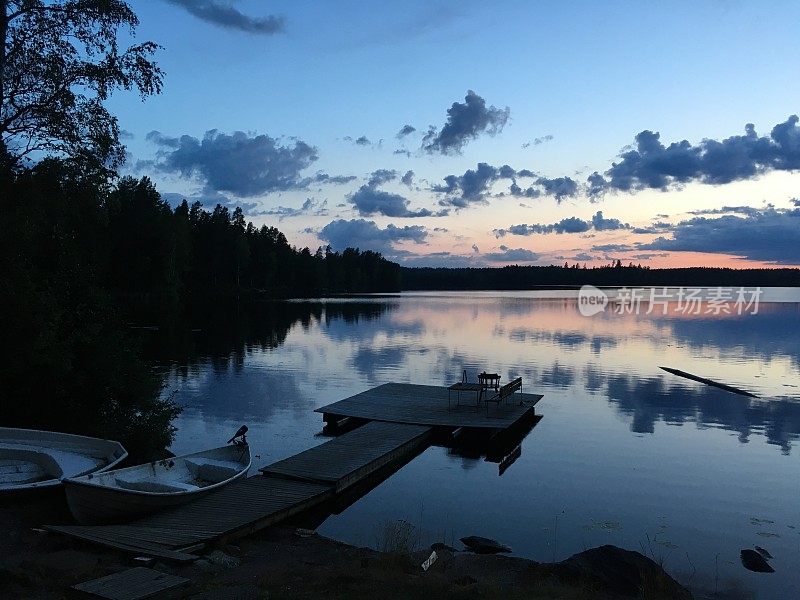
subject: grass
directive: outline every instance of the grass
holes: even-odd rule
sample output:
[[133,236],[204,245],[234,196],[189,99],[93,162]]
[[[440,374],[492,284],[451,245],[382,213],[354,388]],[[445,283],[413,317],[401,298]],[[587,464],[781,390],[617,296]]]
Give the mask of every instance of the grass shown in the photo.
[[379,533],[377,547],[381,552],[393,554],[410,554],[419,549],[421,534],[414,525],[407,521],[403,520],[385,521],[382,529]]

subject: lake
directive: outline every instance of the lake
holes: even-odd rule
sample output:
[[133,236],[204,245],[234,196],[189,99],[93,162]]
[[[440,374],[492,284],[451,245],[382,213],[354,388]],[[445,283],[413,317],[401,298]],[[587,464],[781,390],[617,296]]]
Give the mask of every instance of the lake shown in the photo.
[[[430,447],[340,514],[329,517],[318,529],[323,534],[352,544],[379,546],[386,523],[404,520],[413,525],[419,545],[442,541],[459,546],[458,537],[483,534],[510,546],[516,555],[541,561],[558,560],[606,542],[639,551],[663,563],[671,574],[700,594],[725,591],[732,597],[784,598],[800,596],[800,465],[796,443],[800,430],[800,307],[797,290],[766,290],[756,314],[684,314],[670,307],[637,314],[608,308],[592,317],[582,316],[574,292],[409,293],[398,295],[265,304],[255,309],[228,309],[195,320],[188,329],[149,344],[166,379],[165,391],[184,407],[172,452],[184,453],[224,443],[241,424],[247,423],[255,465],[262,466],[321,443],[322,418],[312,410],[388,381],[445,385],[484,370],[500,372],[503,383],[521,375],[525,392],[545,394],[536,409],[543,417],[521,443],[521,455],[501,476],[497,463],[461,456],[443,447]],[[770,551],[775,574],[748,573],[740,564],[739,550],[757,545]],[[680,369],[752,391],[759,399],[738,395],[668,374],[659,365]]]

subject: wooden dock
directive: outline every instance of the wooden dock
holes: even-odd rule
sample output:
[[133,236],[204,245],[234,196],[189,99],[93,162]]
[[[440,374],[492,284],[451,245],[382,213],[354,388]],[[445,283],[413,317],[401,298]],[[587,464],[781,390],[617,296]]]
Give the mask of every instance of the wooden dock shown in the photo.
[[265,467],[265,474],[247,478],[190,503],[122,525],[78,526],[46,526],[49,530],[128,552],[158,557],[178,562],[195,560],[193,553],[214,542],[231,540],[280,522],[332,499],[337,492],[365,479],[373,472],[418,451],[427,444],[431,432],[430,428],[399,424],[370,423],[293,457]]
[[286,478],[327,484],[333,486],[338,493],[363,479],[384,466],[406,455],[426,442],[432,434],[432,428],[423,426],[375,422],[370,422],[342,436],[261,469],[266,476]]
[[448,391],[447,387],[392,383],[388,383],[315,410],[321,413],[326,422],[332,422],[347,417],[378,421],[450,428],[455,429],[461,427],[470,428],[507,429],[523,417],[532,413],[535,405],[543,396],[538,394],[515,394],[512,401],[497,406],[491,405],[488,411],[482,406],[476,410],[476,394],[462,391],[458,407],[448,401]]
[[505,431],[513,431],[535,418],[534,406],[543,396],[536,394],[515,394],[510,401],[495,407],[476,409],[476,397],[463,397],[459,406],[448,407],[448,389],[443,387],[389,383],[317,410],[330,425],[346,418],[360,426],[325,443],[260,469],[262,474],[236,482],[193,502],[122,525],[80,526],[74,525],[46,526],[49,530],[128,552],[182,562],[197,559],[193,553],[211,544],[225,542],[280,522],[339,497],[343,498],[359,487],[368,485],[371,475],[385,478],[387,470],[405,463],[427,446],[435,428],[470,430],[495,436]]

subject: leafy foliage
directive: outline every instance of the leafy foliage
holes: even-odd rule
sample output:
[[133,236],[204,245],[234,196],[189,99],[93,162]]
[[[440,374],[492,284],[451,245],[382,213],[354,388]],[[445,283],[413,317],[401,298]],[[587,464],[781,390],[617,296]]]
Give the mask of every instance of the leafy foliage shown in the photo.
[[45,160],[34,169],[1,178],[0,209],[5,218],[0,221],[0,303],[0,326],[9,341],[0,347],[0,420],[3,425],[59,430],[122,440],[132,455],[148,459],[170,444],[174,432],[171,422],[180,409],[160,395],[161,381],[138,356],[138,348],[125,332],[109,292],[100,285],[105,253],[103,233],[108,221],[103,207],[104,184],[83,177],[76,169],[57,161]]
[[116,89],[137,90],[143,98],[161,91],[163,73],[149,58],[159,47],[151,42],[143,42],[121,50],[118,44],[119,30],[126,30],[132,38],[139,20],[127,4],[118,0],[1,0],[3,10],[0,16],[0,97],[2,104],[0,115],[0,150],[4,147],[14,165],[27,156],[53,153],[75,160],[84,165],[116,167],[124,160],[124,149],[119,141],[119,126],[116,119],[102,104]]

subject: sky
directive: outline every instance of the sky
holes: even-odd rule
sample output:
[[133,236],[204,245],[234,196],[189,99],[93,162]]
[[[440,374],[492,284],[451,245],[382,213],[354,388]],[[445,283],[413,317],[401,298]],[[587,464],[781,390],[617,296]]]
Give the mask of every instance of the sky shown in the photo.
[[686,266],[773,267],[800,263],[800,72],[799,4],[795,2],[568,2],[376,1],[130,0],[141,22],[133,41],[153,40],[162,46],[155,58],[165,73],[164,92],[143,102],[134,94],[116,94],[107,105],[119,119],[128,153],[124,174],[151,177],[166,200],[241,207],[253,224],[277,226],[295,246],[372,249],[407,266],[480,266],[570,264],[602,265],[616,259],[655,267]]

